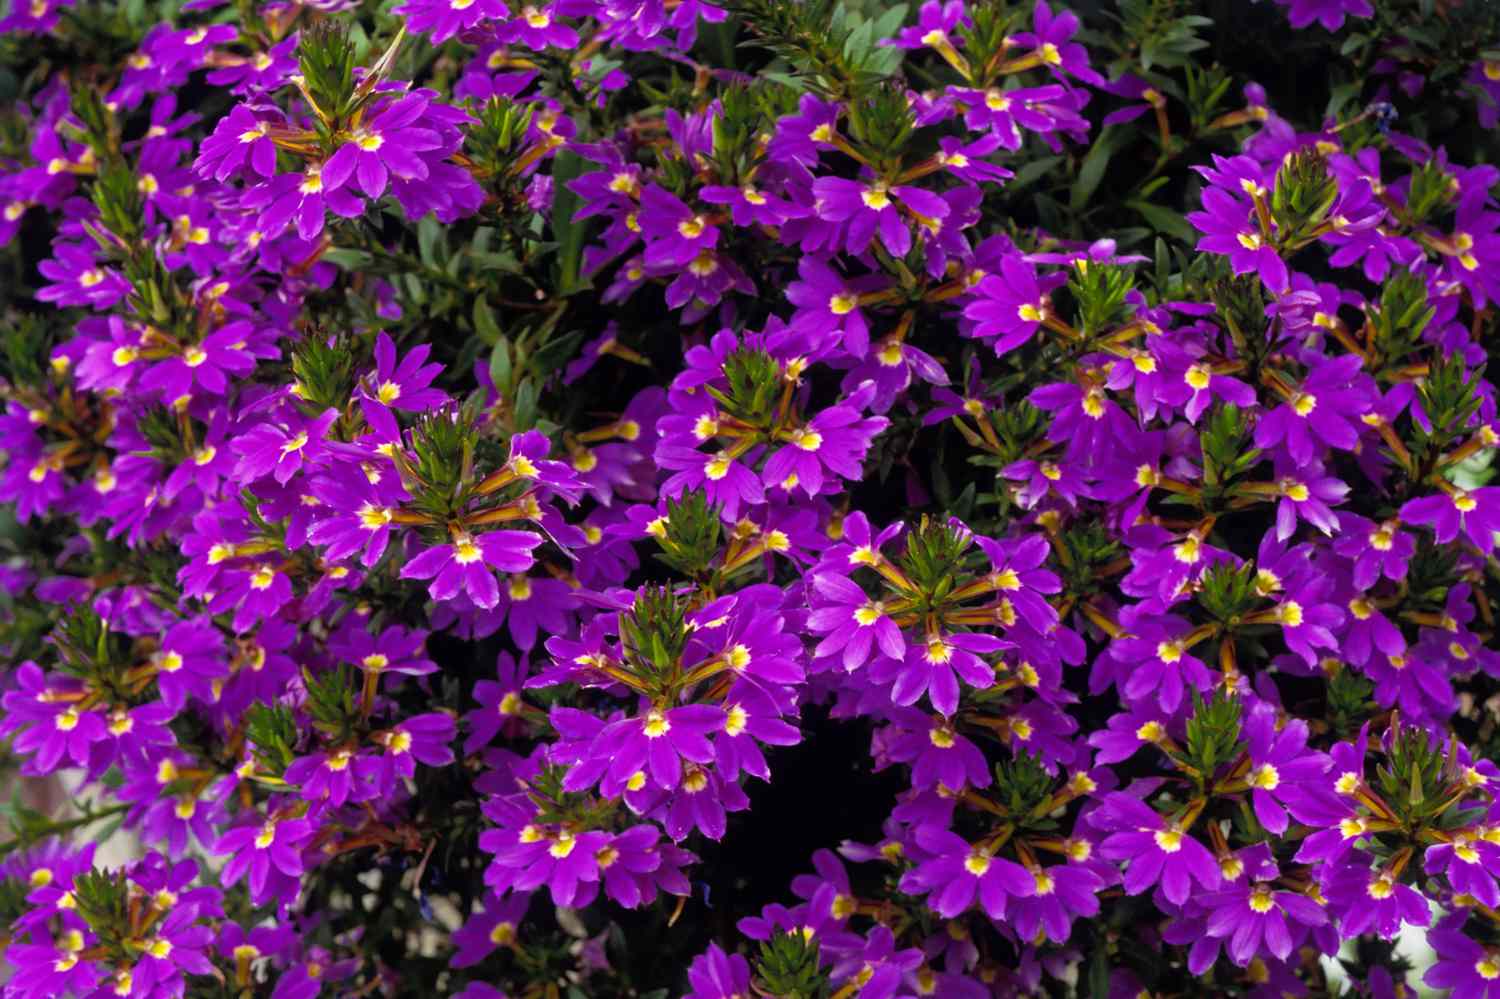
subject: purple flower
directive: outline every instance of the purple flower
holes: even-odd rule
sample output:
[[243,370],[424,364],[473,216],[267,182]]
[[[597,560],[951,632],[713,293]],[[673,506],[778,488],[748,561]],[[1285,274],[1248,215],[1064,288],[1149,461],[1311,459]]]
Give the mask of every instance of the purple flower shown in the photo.
[[1187,219],[1204,235],[1197,243],[1197,250],[1228,255],[1234,274],[1257,273],[1272,292],[1283,292],[1289,287],[1289,274],[1286,264],[1277,251],[1265,238],[1257,225],[1252,207],[1217,187],[1205,188],[1202,197],[1204,210],[1187,214]]
[[1202,660],[1192,655],[1183,641],[1191,630],[1187,622],[1174,616],[1156,617],[1142,613],[1136,608],[1128,608],[1120,614],[1120,623],[1131,630],[1111,643],[1110,653],[1126,673],[1120,686],[1121,693],[1134,705],[1151,695],[1164,713],[1174,715],[1183,701],[1184,692],[1190,687],[1204,694],[1213,688],[1215,677]]
[[1342,865],[1325,867],[1322,877],[1322,889],[1329,901],[1331,910],[1338,916],[1341,931],[1347,938],[1373,931],[1388,941],[1396,936],[1404,923],[1419,927],[1427,927],[1431,918],[1427,900],[1416,890],[1397,880],[1387,870],[1371,870],[1366,855],[1355,851],[1353,861]]
[[526,4],[507,22],[499,30],[499,37],[507,43],[516,44],[538,51],[551,47],[566,49],[576,49],[580,43],[576,30],[555,18],[554,9],[544,5]]
[[80,244],[58,243],[53,247],[54,257],[38,264],[38,271],[51,282],[35,293],[38,300],[54,303],[58,306],[86,306],[98,310],[108,309],[123,299],[130,292],[130,283],[119,273],[113,269],[100,266],[92,247]]
[[1020,256],[1007,256],[1000,262],[1000,273],[985,276],[974,289],[975,299],[964,307],[964,317],[975,322],[969,335],[982,339],[993,339],[993,349],[999,357],[1027,343],[1043,322],[1051,316],[1051,301],[1038,279],[1035,267]]
[[528,671],[525,663],[518,664],[508,652],[502,652],[497,661],[497,681],[480,680],[474,686],[474,700],[480,706],[463,716],[469,733],[463,748],[464,754],[471,754],[490,744],[496,735],[502,733],[512,737],[523,730],[522,712],[525,704],[519,691]]
[[479,608],[493,608],[499,601],[500,593],[494,572],[525,573],[534,563],[532,552],[542,541],[541,536],[525,531],[502,530],[476,535],[465,532],[457,532],[450,543],[426,549],[406,563],[399,574],[402,579],[433,579],[428,592],[437,601],[450,600],[462,591]]
[[214,702],[213,682],[227,672],[222,635],[208,622],[200,619],[180,622],[174,625],[163,635],[161,647],[151,658],[156,670],[157,685],[164,703],[173,710],[180,710],[189,696],[195,696],[206,703]]
[[965,10],[962,0],[926,0],[920,9],[917,25],[904,27],[895,39],[889,40],[889,44],[908,50],[913,50],[925,47],[938,48],[944,45],[953,46],[950,36],[955,34],[960,25],[969,26],[971,22]]
[[1245,779],[1250,788],[1255,814],[1268,831],[1279,835],[1287,829],[1288,819],[1281,801],[1296,801],[1300,786],[1314,782],[1327,771],[1331,761],[1324,754],[1307,751],[1307,725],[1299,719],[1290,720],[1278,733],[1275,712],[1259,705],[1245,720],[1244,729],[1248,747],[1249,769]]
[[527,892],[546,885],[557,905],[572,905],[585,884],[599,881],[598,853],[608,844],[608,835],[600,831],[575,832],[567,828],[551,829],[528,824],[515,836],[513,845],[498,850],[494,862],[486,873],[486,883],[497,889]]
[[1287,14],[1292,27],[1300,29],[1306,27],[1316,20],[1328,31],[1338,31],[1342,26],[1346,15],[1364,18],[1371,17],[1375,11],[1368,0],[1275,0],[1279,4],[1288,8]]
[[259,117],[248,105],[238,104],[217,124],[213,132],[202,142],[194,168],[201,176],[223,182],[249,168],[262,177],[271,178],[276,174],[276,148],[271,136],[272,122]]
[[376,369],[366,390],[366,398],[392,409],[415,412],[422,412],[437,408],[448,401],[446,393],[430,387],[431,383],[444,370],[440,363],[425,364],[432,348],[427,344],[422,344],[409,351],[398,364],[395,344],[388,334],[382,331],[377,337],[375,348]]
[[1333,551],[1354,561],[1353,582],[1358,590],[1369,590],[1382,576],[1398,583],[1405,578],[1408,563],[1416,548],[1416,540],[1411,534],[1400,531],[1400,520],[1391,520],[1379,524],[1354,514],[1345,513],[1340,515],[1340,537],[1335,540]]
[[720,706],[693,704],[661,710],[651,709],[641,716],[622,719],[606,726],[594,737],[584,760],[570,771],[563,785],[568,790],[581,790],[599,783],[601,792],[611,797],[618,796],[640,774],[662,791],[674,791],[682,780],[684,760],[705,765],[715,758],[708,735],[725,727],[725,712]]
[[1301,385],[1295,388],[1285,402],[1263,416],[1255,427],[1256,447],[1267,448],[1283,445],[1295,464],[1303,467],[1314,458],[1318,443],[1338,450],[1352,451],[1359,442],[1358,420],[1373,408],[1373,399],[1368,388],[1369,378],[1361,373],[1362,359],[1356,355],[1345,355],[1322,363],[1313,368]]
[[433,129],[414,125],[428,109],[430,98],[424,94],[414,93],[393,101],[366,123],[355,128],[350,139],[339,147],[321,167],[321,184],[327,190],[338,190],[353,176],[367,197],[378,198],[385,192],[390,176],[406,180],[425,180],[429,174],[428,166],[421,154],[440,147],[443,141]]
[[1005,919],[1009,900],[1034,896],[1037,886],[1036,879],[1027,869],[1011,860],[996,856],[981,844],[973,845],[951,831],[930,827],[919,827],[915,833],[915,841],[928,856],[902,878],[902,890],[911,893],[928,892],[928,905],[944,918],[954,918],[965,912],[977,898],[987,915],[998,921]]
[[242,378],[255,369],[255,357],[245,349],[252,325],[245,321],[232,323],[205,337],[200,343],[186,345],[179,354],[156,363],[136,383],[141,390],[159,392],[163,402],[175,403],[190,396],[194,386],[215,395],[224,395],[231,378]]
[[235,477],[247,482],[266,476],[272,476],[278,484],[284,484],[296,474],[310,458],[322,451],[325,434],[339,414],[331,408],[309,422],[292,417],[286,426],[265,422],[259,423],[238,438],[234,446],[241,456],[234,470]]
[[345,467],[337,474],[316,476],[310,485],[310,494],[324,505],[324,510],[308,532],[308,539],[312,544],[325,545],[324,558],[331,562],[338,562],[357,554],[365,567],[373,566],[384,554],[393,534],[393,519],[397,507],[407,496],[396,476],[384,477],[374,484],[363,470]]
[[1054,943],[1063,944],[1069,939],[1072,922],[1078,918],[1092,917],[1100,911],[1098,892],[1108,883],[1095,866],[1087,863],[1066,863],[1046,867],[1036,866],[1029,869],[1035,884],[1035,892],[1029,897],[1011,899],[1008,916],[1014,923],[1016,931],[1023,939],[1035,940],[1042,931]]
[[1500,999],[1500,952],[1482,945],[1462,932],[1463,915],[1446,920],[1430,932],[1428,939],[1437,954],[1437,961],[1426,972],[1423,981],[1434,988],[1451,989],[1453,996],[1471,996],[1475,999]]
[[955,730],[949,720],[933,720],[923,712],[913,711],[901,715],[900,720],[912,727],[893,730],[900,735],[886,747],[886,753],[892,761],[907,763],[912,766],[912,784],[917,787],[943,787],[954,792],[967,786],[983,788],[992,782],[985,756],[975,744]]
[[289,784],[300,785],[302,796],[310,801],[326,803],[330,807],[337,808],[350,801],[358,802],[375,796],[375,790],[362,782],[356,782],[356,772],[363,767],[364,759],[346,747],[334,750],[322,751],[296,759],[287,767],[284,777]]
[[895,681],[890,695],[895,704],[911,705],[926,692],[934,708],[946,717],[951,717],[958,708],[960,690],[958,681],[959,677],[972,687],[983,690],[995,683],[995,668],[978,657],[1009,647],[1009,643],[991,635],[976,633],[949,633],[933,632],[921,641],[908,644],[904,660],[884,658],[878,659],[871,672],[872,679],[881,683]]
[[283,174],[253,188],[241,198],[243,207],[259,211],[255,232],[257,238],[274,238],[281,235],[294,223],[296,234],[305,240],[312,240],[322,232],[328,210],[347,218],[357,217],[363,210],[363,202],[347,188],[333,189],[326,187],[319,166],[310,163],[303,172]]
[[911,232],[902,214],[903,207],[918,223],[945,219],[950,211],[948,203],[932,192],[907,185],[889,186],[882,182],[867,183],[835,177],[821,177],[813,183],[814,208],[819,218],[827,221],[845,223],[847,227],[843,241],[846,251],[856,254],[864,252],[877,232],[885,249],[897,258],[904,257],[911,247]]
[[1436,495],[1409,500],[1401,507],[1400,516],[1405,522],[1431,526],[1439,543],[1445,544],[1454,541],[1461,531],[1481,551],[1487,553],[1496,545],[1496,533],[1500,531],[1500,487],[1489,486],[1468,490],[1454,488]]
[[456,734],[456,725],[453,717],[441,711],[407,717],[388,730],[375,735],[375,740],[385,751],[376,763],[376,783],[382,794],[391,794],[399,780],[413,778],[417,762],[430,767],[443,767],[453,762],[454,758],[450,745]]
[[742,955],[726,953],[717,943],[711,943],[708,951],[694,959],[688,970],[689,984],[692,990],[684,999],[741,999],[752,994],[749,964]]
[[[1328,918],[1317,902],[1298,892],[1276,889],[1270,880],[1245,878],[1227,887],[1201,897],[1201,904],[1210,910],[1205,928],[1210,937],[1227,938],[1227,950],[1233,962],[1243,968],[1263,950],[1279,960],[1287,959],[1304,927],[1323,926]],[[1272,862],[1269,873],[1274,875],[1276,866]],[[1293,936],[1294,924],[1299,932]]]
[[1110,833],[1099,845],[1101,856],[1111,860],[1129,862],[1124,877],[1124,890],[1131,895],[1140,894],[1160,882],[1162,894],[1170,902],[1179,906],[1186,901],[1195,881],[1204,889],[1216,889],[1221,881],[1220,868],[1212,853],[1178,824],[1165,818],[1139,800],[1123,793],[1115,792],[1105,796],[1099,810],[1092,818],[1093,823]]
[[414,32],[428,32],[432,43],[437,44],[473,27],[481,21],[500,18],[508,13],[506,6],[498,0],[410,0],[394,12],[403,16],[409,29]]
[[712,249],[718,242],[719,230],[675,196],[654,185],[647,185],[641,193],[640,227],[647,244],[644,256],[644,264],[650,268],[683,268],[696,260],[704,250]]
[[315,832],[314,824],[307,819],[295,818],[280,819],[273,817],[265,820],[242,824],[224,833],[215,846],[215,853],[228,856],[221,876],[224,884],[229,885],[246,878],[252,902],[259,904],[290,891],[295,895],[297,882],[304,870],[301,848]]
[[1041,63],[1059,77],[1070,76],[1096,86],[1104,85],[1104,79],[1089,67],[1087,50],[1082,45],[1068,42],[1079,30],[1080,23],[1076,14],[1066,10],[1054,16],[1049,6],[1042,0],[1038,0],[1033,13],[1033,31],[1018,33],[1013,38],[1014,43],[1031,47]]
[[1455,833],[1451,842],[1430,846],[1424,856],[1424,867],[1430,874],[1443,874],[1455,891],[1472,897],[1481,903],[1491,907],[1500,902],[1500,891],[1495,882],[1496,874],[1500,874],[1500,847],[1484,838],[1484,830],[1460,830]]
[[799,280],[793,281],[787,286],[786,297],[797,309],[789,323],[791,327],[820,342],[829,334],[842,333],[842,347],[855,357],[863,358],[869,350],[869,328],[865,317],[859,306],[861,290],[869,290],[870,279],[845,280],[827,262],[810,255],[802,258],[798,265]]
[[820,658],[840,653],[843,669],[851,671],[867,663],[875,646],[886,656],[897,661],[905,659],[906,643],[900,629],[888,615],[880,601],[870,599],[863,589],[844,576],[831,572],[817,572],[812,581],[818,603],[808,618],[808,625],[814,631],[825,635],[813,654]]
[[451,961],[452,966],[457,968],[468,967],[478,963],[498,947],[514,946],[519,940],[518,928],[529,907],[531,898],[529,894],[510,894],[502,898],[493,893],[486,893],[481,901],[482,908],[475,912],[452,937],[457,949]]
[[[789,492],[799,488],[811,497],[826,491],[836,491],[825,479],[825,472],[849,481],[858,481],[861,476],[863,459],[873,440],[890,422],[883,417],[862,417],[859,405],[862,399],[854,398],[847,403],[826,408],[801,426],[787,430],[788,443],[773,453],[766,462],[761,476],[767,488],[779,487]],[[861,394],[866,400],[873,394],[873,385]]]

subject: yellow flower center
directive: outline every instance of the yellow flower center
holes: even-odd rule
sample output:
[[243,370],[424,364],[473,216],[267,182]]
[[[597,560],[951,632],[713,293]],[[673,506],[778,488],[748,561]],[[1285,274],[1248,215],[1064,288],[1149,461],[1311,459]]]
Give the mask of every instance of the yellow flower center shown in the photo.
[[1250,781],[1251,787],[1267,790],[1273,790],[1279,786],[1280,781],[1279,772],[1274,765],[1267,763],[1259,766],[1251,774]]
[[732,460],[725,453],[721,452],[710,460],[705,466],[704,473],[707,478],[713,481],[722,480],[728,473]]
[[367,503],[358,510],[357,515],[364,527],[372,531],[389,524],[392,519],[392,509]]

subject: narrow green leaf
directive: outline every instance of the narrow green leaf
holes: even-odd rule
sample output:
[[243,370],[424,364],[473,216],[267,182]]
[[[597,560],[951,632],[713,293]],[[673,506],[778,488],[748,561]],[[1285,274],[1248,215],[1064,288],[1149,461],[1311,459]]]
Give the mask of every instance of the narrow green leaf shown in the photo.
[[475,299],[473,310],[473,319],[475,331],[485,343],[493,346],[500,342],[502,334],[492,310],[484,297],[480,296]]
[[1102,181],[1117,142],[1117,133],[1112,125],[1103,129],[1081,165],[1078,175],[1070,189],[1069,204],[1070,210],[1076,213],[1084,208]]
[[418,228],[419,257],[424,265],[430,268],[437,269],[439,265],[439,259],[437,255],[437,247],[443,236],[443,230],[441,224],[434,215],[429,213],[420,220]]
[[1139,213],[1152,227],[1185,242],[1196,243],[1198,233],[1182,214],[1166,207],[1145,202],[1132,200],[1126,205]]
[[554,201],[551,222],[554,235],[558,244],[558,289],[563,296],[571,295],[582,287],[580,275],[581,257],[588,226],[587,220],[579,221],[574,218],[581,204],[579,197],[568,188],[568,184],[582,174],[598,168],[569,149],[563,149],[554,158],[552,173],[554,188]]

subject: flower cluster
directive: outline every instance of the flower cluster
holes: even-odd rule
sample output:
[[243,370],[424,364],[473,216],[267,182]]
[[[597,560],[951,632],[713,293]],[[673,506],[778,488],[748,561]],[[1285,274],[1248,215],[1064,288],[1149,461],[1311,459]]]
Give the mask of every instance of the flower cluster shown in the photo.
[[[0,997],[37,997],[686,995],[692,999],[1335,994],[1323,960],[1339,955],[1358,995],[1500,995],[1500,486],[1488,485],[1500,437],[1493,363],[1500,292],[1499,8],[1479,1],[1283,0],[1264,6],[1120,2],[1117,16],[1054,0],[937,0],[876,10],[855,0],[405,0],[143,6],[21,0],[0,23],[12,105],[0,121],[0,496],[0,739],[22,788],[74,802],[44,809],[15,798],[0,855]],[[1439,959],[1419,972],[1394,949],[1403,927],[1428,928]]]

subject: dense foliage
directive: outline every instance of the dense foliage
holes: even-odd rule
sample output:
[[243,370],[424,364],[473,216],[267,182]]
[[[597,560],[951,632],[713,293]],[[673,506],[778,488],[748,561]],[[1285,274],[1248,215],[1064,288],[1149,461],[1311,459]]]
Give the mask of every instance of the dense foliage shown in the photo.
[[[0,24],[0,543],[0,736],[17,786],[52,779],[75,803],[49,814],[14,798],[0,855],[0,995],[11,997],[618,996],[815,999],[1020,996],[1401,996],[1420,985],[1500,999],[1499,486],[1486,485],[1500,433],[1493,382],[1500,275],[1500,5],[1484,0],[929,0],[920,7],[850,0],[14,0]],[[1392,943],[1404,926],[1427,927],[1439,960],[1417,973]],[[137,858],[106,861],[96,845],[112,836]]]

